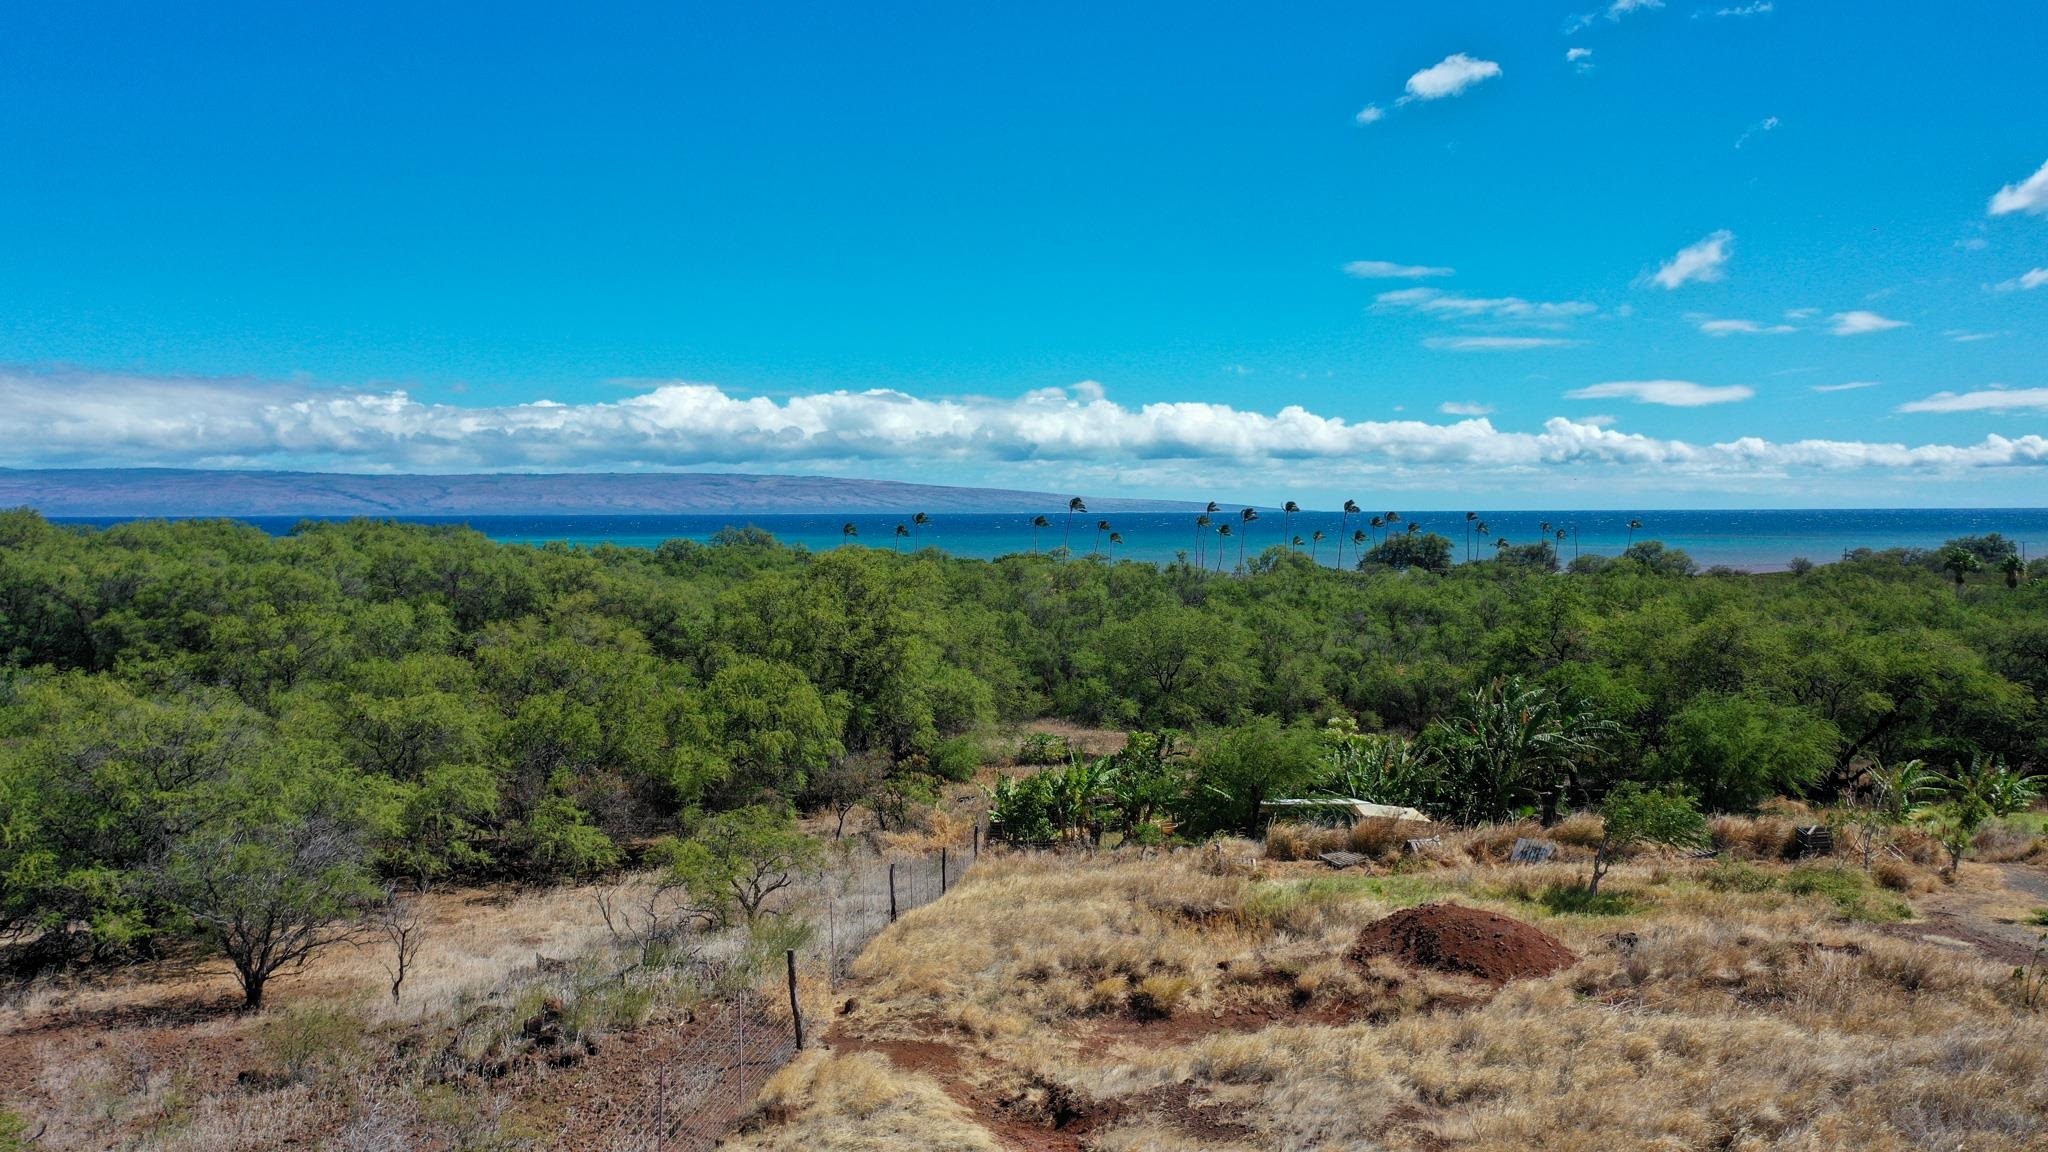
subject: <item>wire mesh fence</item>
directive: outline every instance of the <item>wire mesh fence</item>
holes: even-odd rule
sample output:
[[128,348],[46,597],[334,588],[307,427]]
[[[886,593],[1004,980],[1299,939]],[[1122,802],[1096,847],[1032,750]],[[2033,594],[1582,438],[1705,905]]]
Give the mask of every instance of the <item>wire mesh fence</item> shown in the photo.
[[[825,1022],[802,1019],[793,989],[821,984],[828,994],[849,976],[851,964],[865,946],[897,917],[940,899],[971,865],[980,845],[976,838],[925,856],[863,854],[849,857],[806,894],[815,918],[807,941],[790,954],[786,970],[792,992],[787,1001],[762,991],[769,974],[760,971],[732,991],[699,1003],[681,1020],[654,1025],[675,1030],[658,1059],[640,1071],[632,1105],[620,1110],[601,1144],[611,1152],[694,1152],[712,1147],[739,1122],[766,1080],[797,1055],[799,1028],[813,1046]],[[708,970],[705,986],[720,984]],[[730,962],[706,959],[706,966]]]

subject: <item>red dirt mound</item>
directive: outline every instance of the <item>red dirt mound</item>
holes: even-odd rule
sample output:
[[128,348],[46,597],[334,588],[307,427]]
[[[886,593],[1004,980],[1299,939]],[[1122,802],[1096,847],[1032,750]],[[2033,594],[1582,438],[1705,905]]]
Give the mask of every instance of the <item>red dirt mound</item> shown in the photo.
[[1577,957],[1553,937],[1532,926],[1498,914],[1452,904],[1430,904],[1397,912],[1363,928],[1349,956],[1359,964],[1374,956],[1388,955],[1413,966],[1477,978],[1498,985],[1519,979],[1541,977],[1576,963]]

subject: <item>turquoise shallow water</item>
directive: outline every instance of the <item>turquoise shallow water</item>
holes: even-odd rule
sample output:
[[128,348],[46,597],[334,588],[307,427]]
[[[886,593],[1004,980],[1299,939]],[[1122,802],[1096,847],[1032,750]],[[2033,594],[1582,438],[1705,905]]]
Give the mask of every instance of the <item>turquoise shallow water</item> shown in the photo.
[[[1655,539],[1686,551],[1701,563],[1760,569],[1781,568],[1797,555],[1825,563],[1854,548],[1933,547],[1952,537],[1997,531],[2021,542],[2030,557],[2048,552],[2048,509],[1857,509],[1853,510],[1611,511],[1489,511],[1478,513],[1492,531],[1489,538],[1468,537],[1464,512],[1405,512],[1425,529],[1450,536],[1461,560],[1471,538],[1475,552],[1490,552],[1490,538],[1533,543],[1545,522],[1568,533],[1561,551],[1568,560],[1576,552],[1614,554],[1627,546],[1631,518],[1643,522],[1633,539]],[[843,525],[854,524],[860,545],[885,548],[934,546],[956,555],[985,558],[1033,549],[1032,513],[938,514],[911,539],[897,539],[893,530],[908,518],[895,514],[401,517],[408,523],[464,523],[499,541],[530,544],[551,542],[651,547],[672,538],[705,539],[726,526],[758,525],[784,542],[819,549],[844,545]],[[1070,543],[1082,554],[1097,546],[1096,521],[1107,518],[1123,539],[1116,557],[1162,563],[1198,546],[1194,513],[1137,513],[1106,516],[1076,515]],[[1341,514],[1321,511],[1296,513],[1289,522],[1278,511],[1264,511],[1247,533],[1231,511],[1223,515],[1240,535],[1223,542],[1225,568],[1236,562],[1241,538],[1247,555],[1299,535],[1307,552],[1312,532],[1322,529],[1327,538],[1313,549],[1321,562],[1336,563],[1337,537],[1345,537],[1344,564],[1352,563],[1350,532],[1363,527],[1376,538],[1380,534],[1354,516],[1340,531]],[[1036,547],[1050,550],[1066,540],[1066,515],[1048,511],[1051,527],[1037,531]],[[247,517],[248,522],[277,535],[291,531],[301,517]],[[1218,541],[1213,529],[1200,538],[1206,563],[1215,566]],[[107,526],[121,518],[78,518],[64,522]]]

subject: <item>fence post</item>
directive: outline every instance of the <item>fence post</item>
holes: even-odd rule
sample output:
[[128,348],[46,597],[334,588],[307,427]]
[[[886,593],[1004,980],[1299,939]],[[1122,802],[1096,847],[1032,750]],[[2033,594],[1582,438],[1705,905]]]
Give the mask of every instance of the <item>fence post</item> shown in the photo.
[[788,991],[793,1022],[796,1050],[801,1051],[804,1046],[803,1020],[799,1001],[796,960],[796,952],[792,949],[786,951],[788,982]]
[[667,1092],[666,1059],[658,1065],[657,1103],[654,1130],[654,1152],[663,1152],[667,1127],[666,1100]]
[[896,864],[892,861],[888,867],[889,907],[889,918],[891,923],[897,922],[898,910],[896,882]]
[[943,895],[947,892],[948,849],[942,845],[940,864],[941,894]]
[[978,860],[979,851],[981,843],[981,828],[978,820],[973,827],[973,859]]

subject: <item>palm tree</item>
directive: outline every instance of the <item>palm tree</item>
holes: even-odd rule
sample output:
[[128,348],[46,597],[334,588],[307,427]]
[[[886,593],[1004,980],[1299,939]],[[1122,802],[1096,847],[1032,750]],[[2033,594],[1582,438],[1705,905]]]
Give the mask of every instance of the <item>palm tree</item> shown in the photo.
[[1364,529],[1353,530],[1351,539],[1354,547],[1354,556],[1357,562],[1362,563],[1362,553],[1368,535]]
[[1291,516],[1301,510],[1298,503],[1292,500],[1287,500],[1283,506],[1283,532],[1291,532]]
[[917,528],[929,526],[931,519],[928,513],[920,511],[914,514],[911,521],[913,536]]
[[1539,534],[1547,539],[1551,533],[1552,525],[1547,520],[1539,523]]
[[1393,525],[1400,522],[1402,518],[1399,513],[1390,511],[1383,514],[1383,518],[1387,531],[1385,535],[1390,536]]
[[1473,547],[1472,528],[1478,517],[1476,512],[1469,511],[1465,513],[1466,529],[1466,558],[1468,562],[1471,560]]
[[1197,567],[1206,567],[1206,547],[1207,529],[1212,523],[1211,515],[1205,514],[1198,515],[1196,522],[1196,537],[1198,546]]
[[1119,532],[1111,531],[1108,536],[1109,552],[1109,558],[1113,563],[1114,559],[1114,548],[1119,544],[1123,543],[1123,539]]
[[1304,545],[1305,542],[1301,536],[1296,535],[1291,538],[1290,547],[1290,552],[1298,552],[1299,548]]
[[2025,563],[2016,555],[2007,555],[2001,563],[2001,567],[2008,589],[2017,589],[2021,583],[2025,570]]
[[1950,572],[1954,579],[1958,594],[1962,592],[1968,575],[1983,568],[1982,560],[1973,552],[1961,547],[1952,547],[1943,551],[1939,557],[1941,567]]
[[1343,503],[1339,537],[1337,565],[1341,568],[1342,562],[1341,550],[1348,524],[1348,517],[1361,511],[1355,500],[1346,499]]
[[1475,528],[1475,533],[1477,537],[1484,537],[1490,534],[1490,525],[1486,522],[1482,520],[1476,523]]
[[1370,528],[1376,532],[1381,529],[1385,522],[1383,517],[1375,515],[1368,522]]
[[1318,548],[1320,543],[1326,538],[1324,532],[1320,530],[1316,530],[1311,533],[1311,558],[1313,563],[1315,561]]
[[1073,515],[1078,512],[1087,512],[1087,507],[1082,498],[1077,496],[1069,499],[1067,510],[1067,518],[1063,546],[1070,550],[1071,540],[1071,526]]
[[1091,549],[1091,555],[1100,548],[1102,534],[1110,530],[1110,522],[1105,519],[1098,521],[1096,525],[1096,539],[1094,548]]
[[900,523],[895,526],[894,534],[896,538],[900,540],[909,538],[911,534],[910,528],[906,524]]
[[1232,529],[1230,524],[1226,522],[1217,525],[1217,533],[1219,537],[1219,544],[1217,570],[1220,574],[1224,550],[1223,541],[1232,536]]
[[1504,537],[1496,537],[1494,541],[1494,545],[1496,549],[1497,555],[1510,546],[1510,541]]
[[1413,535],[1420,531],[1422,525],[1412,520],[1407,521],[1406,534]]
[[1562,545],[1566,539],[1568,534],[1566,528],[1557,528],[1554,534],[1557,546],[1557,550],[1561,553],[1562,549]]
[[847,522],[842,525],[842,537],[850,541],[858,536],[858,530],[855,524],[851,522]]
[[1031,520],[1032,534],[1032,550],[1035,555],[1038,551],[1038,530],[1049,526],[1049,519],[1043,515],[1038,515]]
[[1632,547],[1633,535],[1634,531],[1639,530],[1642,526],[1642,522],[1638,519],[1631,519],[1627,526],[1628,530],[1627,543],[1626,547]]
[[1249,525],[1259,518],[1259,514],[1255,508],[1245,506],[1240,513],[1240,518],[1245,527],[1245,532],[1239,537],[1240,551],[1239,563],[1241,568],[1244,562],[1244,550],[1249,532]]
[[1220,507],[1218,503],[1214,501],[1209,501],[1206,506],[1205,511],[1212,515],[1220,511]]

